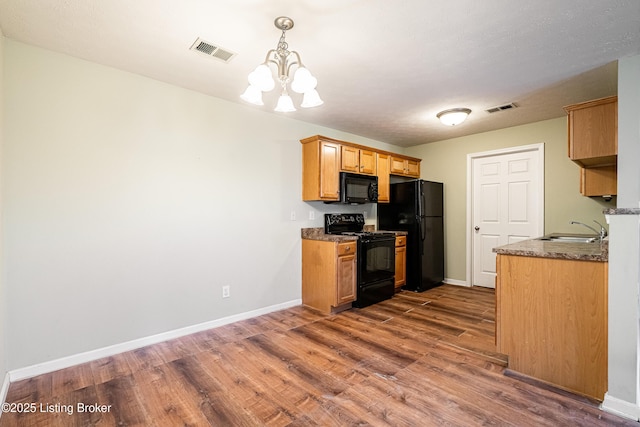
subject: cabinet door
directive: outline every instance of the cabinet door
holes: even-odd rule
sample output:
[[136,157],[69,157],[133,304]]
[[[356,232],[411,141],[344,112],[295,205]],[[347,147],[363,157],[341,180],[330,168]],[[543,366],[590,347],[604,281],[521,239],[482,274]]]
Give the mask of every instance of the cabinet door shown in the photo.
[[363,174],[374,175],[376,174],[376,153],[372,151],[364,150],[359,150],[360,152],[359,160],[360,166],[360,170],[359,172]]
[[358,173],[360,172],[359,161],[359,150],[356,148],[348,146],[341,146],[341,158],[340,165],[342,171]]
[[378,203],[388,203],[390,200],[390,166],[389,155],[385,154],[378,153],[376,154],[377,160],[377,166],[378,188]]
[[413,177],[417,177],[418,179],[420,176],[420,163],[416,161],[412,160],[407,160],[407,174]]
[[333,143],[321,142],[320,147],[320,174],[319,178],[320,184],[320,193],[319,195],[321,200],[339,200],[339,173],[340,151],[340,146]]
[[406,246],[395,247],[395,289],[399,288],[406,283]]
[[356,254],[346,255],[338,257],[337,264],[337,275],[336,298],[335,306],[339,306],[346,303],[353,302],[356,297]]
[[391,162],[390,167],[390,172],[393,174],[397,174],[404,175],[406,169],[405,160],[400,158],[394,157],[392,155],[390,162]]
[[617,97],[611,97],[566,107],[569,114],[568,122],[569,138],[569,157],[573,160],[584,166],[612,163],[617,155]]
[[617,169],[615,164],[610,166],[605,166],[589,168],[581,168],[580,173],[580,191],[583,196],[609,196],[617,194]]

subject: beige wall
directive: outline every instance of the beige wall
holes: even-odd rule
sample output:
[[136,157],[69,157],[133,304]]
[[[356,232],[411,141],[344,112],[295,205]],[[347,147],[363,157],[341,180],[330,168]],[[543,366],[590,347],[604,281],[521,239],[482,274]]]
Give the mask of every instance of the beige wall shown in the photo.
[[602,199],[582,197],[579,192],[579,168],[567,158],[567,141],[566,118],[560,118],[551,120],[432,143],[406,149],[407,154],[423,159],[421,167],[421,179],[445,182],[445,226],[446,256],[445,277],[466,282],[466,250],[467,154],[475,153],[509,147],[541,143],[545,144],[545,232],[589,232],[589,230],[569,224],[570,219],[592,224],[593,219],[605,224],[602,208],[615,206],[615,197],[609,204]]

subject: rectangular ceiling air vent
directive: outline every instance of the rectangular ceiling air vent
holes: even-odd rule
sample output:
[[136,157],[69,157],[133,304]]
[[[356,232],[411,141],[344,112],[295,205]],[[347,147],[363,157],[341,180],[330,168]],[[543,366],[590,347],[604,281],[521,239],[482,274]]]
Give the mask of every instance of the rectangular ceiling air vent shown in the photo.
[[495,113],[501,111],[502,111],[511,109],[519,107],[514,103],[511,103],[499,106],[498,106],[485,110],[486,112],[491,113]]
[[192,45],[190,49],[191,50],[198,52],[202,54],[222,61],[228,63],[236,54],[230,51],[203,40],[201,38],[197,38],[195,42]]

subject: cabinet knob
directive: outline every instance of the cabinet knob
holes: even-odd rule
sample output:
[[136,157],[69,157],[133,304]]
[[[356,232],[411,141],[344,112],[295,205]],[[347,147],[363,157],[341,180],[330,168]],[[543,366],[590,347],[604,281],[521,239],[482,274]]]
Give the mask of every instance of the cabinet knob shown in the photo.
[[478,226],[476,226],[474,227],[475,231],[479,231],[480,229],[480,227]]
[[345,249],[346,251],[350,251],[351,249],[351,247],[350,246],[346,246]]

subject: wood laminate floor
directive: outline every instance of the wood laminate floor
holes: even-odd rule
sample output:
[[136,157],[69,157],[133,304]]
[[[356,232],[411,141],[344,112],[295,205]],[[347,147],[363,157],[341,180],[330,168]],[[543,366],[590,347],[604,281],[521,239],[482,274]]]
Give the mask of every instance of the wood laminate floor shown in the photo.
[[504,375],[505,359],[494,352],[494,290],[444,285],[422,293],[401,292],[389,300],[373,306],[325,316],[301,307],[288,309],[11,384],[7,399],[8,403],[36,404],[35,413],[4,413],[0,419],[0,426],[323,426],[443,426],[508,425],[523,426],[639,426],[637,423],[603,412],[586,400],[533,385]]

